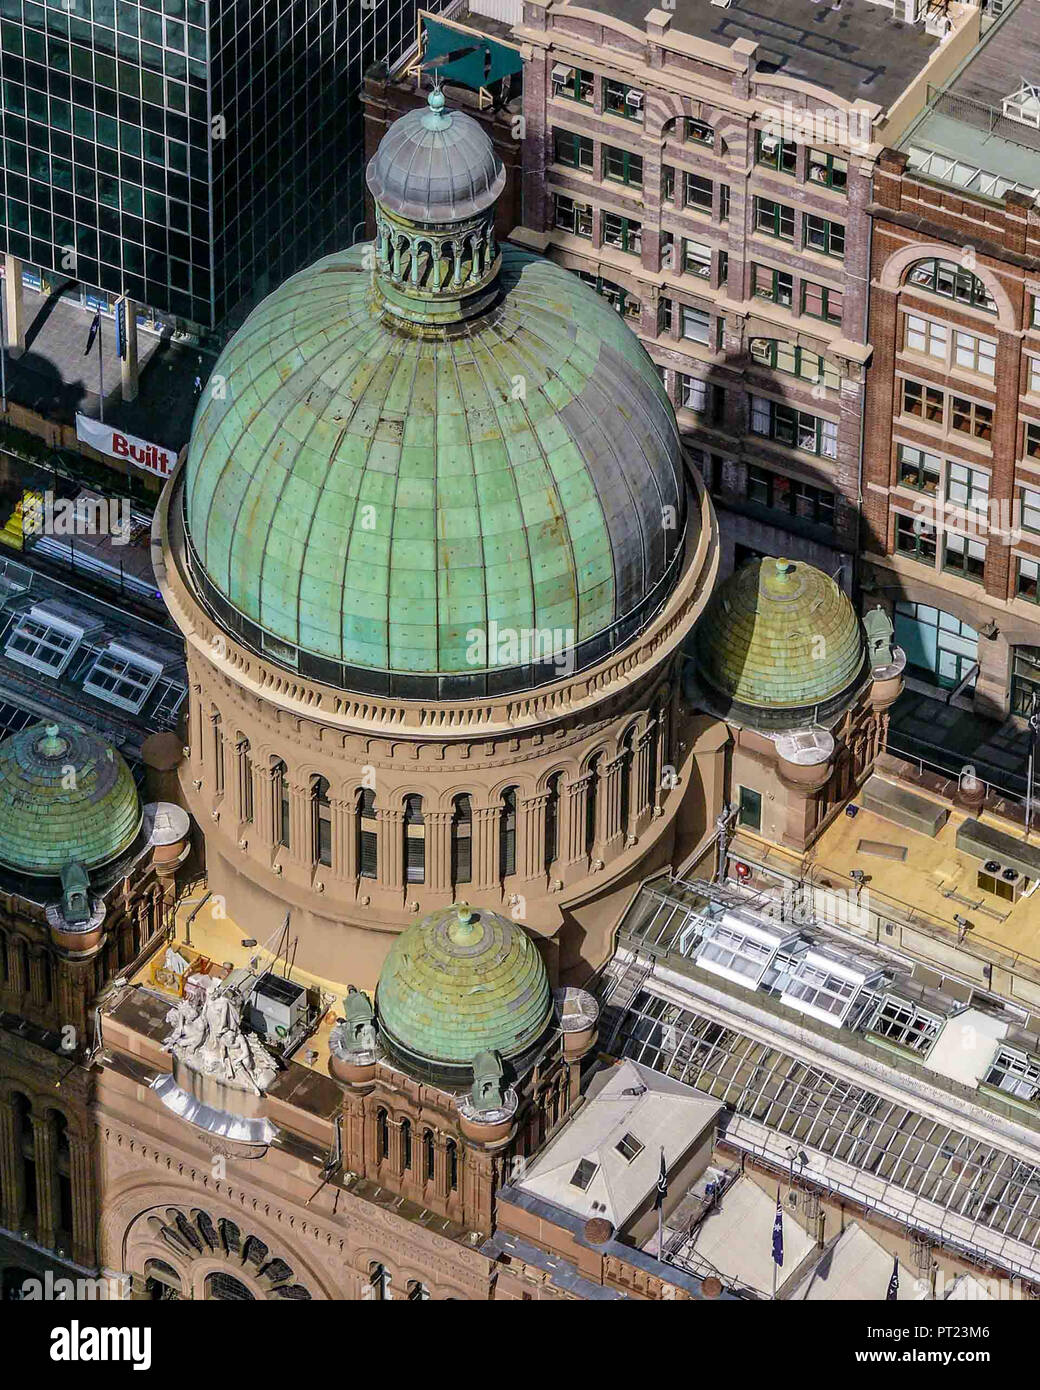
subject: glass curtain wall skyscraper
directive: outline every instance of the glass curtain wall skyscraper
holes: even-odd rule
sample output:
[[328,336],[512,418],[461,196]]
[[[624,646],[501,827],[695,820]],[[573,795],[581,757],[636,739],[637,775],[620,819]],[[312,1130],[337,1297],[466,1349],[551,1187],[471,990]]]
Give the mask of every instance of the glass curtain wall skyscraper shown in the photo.
[[108,299],[125,292],[137,303],[201,328],[217,328],[243,299],[269,287],[325,251],[349,243],[363,216],[364,131],[358,91],[367,65],[399,58],[415,38],[416,0],[103,0],[0,0],[0,72],[3,130],[0,248],[55,285],[68,278]]

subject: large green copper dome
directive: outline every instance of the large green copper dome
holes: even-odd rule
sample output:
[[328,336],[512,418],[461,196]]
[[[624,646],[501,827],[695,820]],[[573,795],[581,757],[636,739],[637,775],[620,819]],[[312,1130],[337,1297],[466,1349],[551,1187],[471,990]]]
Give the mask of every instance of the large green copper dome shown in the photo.
[[855,685],[864,670],[865,650],[858,620],[850,600],[831,577],[806,563],[771,558],[747,562],[718,588],[701,619],[696,632],[697,673],[726,712],[746,713],[753,721],[781,729],[830,712]]
[[123,757],[100,738],[74,722],[31,725],[0,743],[0,865],[26,874],[57,877],[70,861],[79,862],[89,870],[115,859],[133,843],[141,824],[142,812],[133,777]]
[[380,1036],[389,1053],[409,1072],[442,1082],[469,1084],[473,1059],[483,1051],[496,1051],[519,1071],[544,1036],[552,1015],[552,1000],[546,970],[534,942],[521,926],[498,914],[461,905],[435,911],[405,930],[394,942],[379,978],[376,1000]]
[[[538,256],[495,244],[487,189],[459,224],[420,226],[377,204],[378,241],[331,255],[288,280],[253,312],[220,357],[194,424],[184,475],[184,514],[191,567],[199,593],[226,628],[275,661],[348,689],[426,697],[521,689],[559,675],[530,676],[529,658],[576,647],[569,670],[597,662],[643,627],[669,596],[681,561],[686,520],[685,479],[675,415],[648,354],[616,312],[580,278]],[[446,206],[440,174],[416,163],[416,151],[394,126],[372,165],[376,190],[408,186],[407,207]],[[465,183],[473,184],[471,143],[479,137],[487,143],[487,184],[496,158],[474,121],[467,121]]]

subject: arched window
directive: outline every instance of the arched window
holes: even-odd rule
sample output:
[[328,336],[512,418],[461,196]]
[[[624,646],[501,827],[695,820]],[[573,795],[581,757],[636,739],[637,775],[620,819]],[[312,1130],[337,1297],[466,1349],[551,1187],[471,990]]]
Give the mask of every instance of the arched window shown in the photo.
[[224,746],[221,715],[215,710],[211,717],[213,741],[214,769],[214,785],[216,794],[222,795],[225,789]]
[[313,863],[331,867],[332,861],[332,830],[331,807],[329,799],[329,782],[321,776],[313,778],[311,786],[312,810],[312,847]]
[[629,820],[631,812],[631,789],[630,785],[633,759],[632,745],[633,739],[633,732],[630,728],[625,734],[620,751],[620,755],[622,764],[619,777],[620,789],[620,828],[623,835],[627,835],[629,831]]
[[378,872],[378,833],[375,794],[371,789],[363,789],[358,793],[357,804],[357,820],[358,832],[357,856],[358,870],[361,877],[375,879]]
[[54,1146],[54,1158],[57,1195],[56,1221],[57,1229],[70,1239],[73,1231],[73,1194],[71,1176],[71,1153],[69,1141],[67,1118],[61,1112],[53,1111],[49,1117],[53,1126]]
[[242,823],[252,823],[254,815],[252,761],[249,740],[240,735],[237,742],[239,791]]
[[434,1137],[431,1129],[425,1129],[422,1136],[423,1168],[423,1181],[433,1182],[435,1174],[435,1152]]
[[182,1297],[182,1287],[180,1278],[175,1269],[166,1262],[158,1259],[149,1259],[145,1265],[145,1290],[147,1299],[153,1301],[179,1301]]
[[288,848],[290,844],[291,826],[291,813],[289,784],[286,764],[281,760],[276,760],[272,765],[272,785],[274,820],[276,843]]
[[377,1158],[381,1161],[389,1157],[389,1116],[385,1108],[381,1108],[377,1111],[376,1120]]
[[425,829],[421,796],[411,795],[405,798],[404,809],[404,854],[406,883],[422,883],[425,879]]
[[471,798],[467,795],[459,795],[454,798],[452,805],[451,838],[451,859],[452,881],[454,885],[471,882],[472,872],[472,811]]
[[502,794],[499,821],[499,876],[503,879],[516,873],[516,805],[517,800],[515,788],[507,788]]
[[374,1263],[369,1266],[370,1292],[370,1297],[377,1301],[386,1301],[390,1300],[391,1275],[384,1265],[378,1263]]
[[906,278],[906,284],[991,313],[997,313],[997,303],[984,284],[970,271],[950,261],[935,258],[918,261],[910,269]]
[[21,1199],[22,1209],[20,1214],[28,1218],[31,1225],[37,1216],[37,1194],[35,1140],[31,1103],[24,1094],[15,1092],[12,1098],[14,1120],[16,1153],[20,1156],[22,1185]]
[[401,1140],[402,1170],[407,1173],[412,1169],[412,1128],[410,1120],[406,1119],[402,1120],[400,1128]]
[[457,1191],[458,1187],[458,1148],[456,1140],[448,1139],[446,1148],[448,1177],[448,1185],[450,1190]]
[[429,1290],[424,1284],[416,1280],[408,1281],[407,1290],[407,1301],[428,1301],[431,1297]]
[[544,864],[546,873],[549,873],[553,864],[559,856],[559,805],[562,774],[557,773],[548,778],[544,825],[545,833]]
[[600,775],[601,755],[597,755],[591,762],[589,770],[589,779],[586,792],[585,817],[585,854],[591,854],[595,843],[597,822],[597,809]]
[[209,1301],[255,1301],[255,1296],[244,1283],[225,1271],[217,1271],[207,1276],[204,1288],[204,1298]]

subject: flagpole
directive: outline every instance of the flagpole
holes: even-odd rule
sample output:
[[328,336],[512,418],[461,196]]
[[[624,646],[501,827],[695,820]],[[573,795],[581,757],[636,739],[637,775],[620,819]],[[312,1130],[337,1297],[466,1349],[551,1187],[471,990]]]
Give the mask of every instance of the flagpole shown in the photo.
[[[658,1201],[658,1257],[659,1261],[663,1261],[663,1200]],[[665,1167],[664,1148],[662,1145],[661,1150],[661,1163],[663,1172]]]
[[98,332],[97,336],[98,348],[99,382],[99,400],[100,410],[99,414],[100,422],[104,424],[104,395],[103,372],[102,349],[102,321],[99,308],[98,313]]

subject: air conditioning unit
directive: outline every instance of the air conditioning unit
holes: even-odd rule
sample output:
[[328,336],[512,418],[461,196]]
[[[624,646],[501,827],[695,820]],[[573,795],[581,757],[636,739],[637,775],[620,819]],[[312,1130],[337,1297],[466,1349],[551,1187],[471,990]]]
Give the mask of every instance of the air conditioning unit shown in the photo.
[[305,988],[277,975],[268,974],[260,978],[248,1000],[249,1024],[263,1040],[282,1045],[291,1040],[307,1025],[307,996]]
[[731,0],[710,0],[712,5],[719,8],[729,8],[730,6]]
[[626,94],[625,99],[627,104],[637,109],[642,107],[644,99],[644,93],[630,89]]
[[778,137],[774,135],[763,135],[760,142],[761,150],[771,153],[776,151],[780,145],[780,141]]

